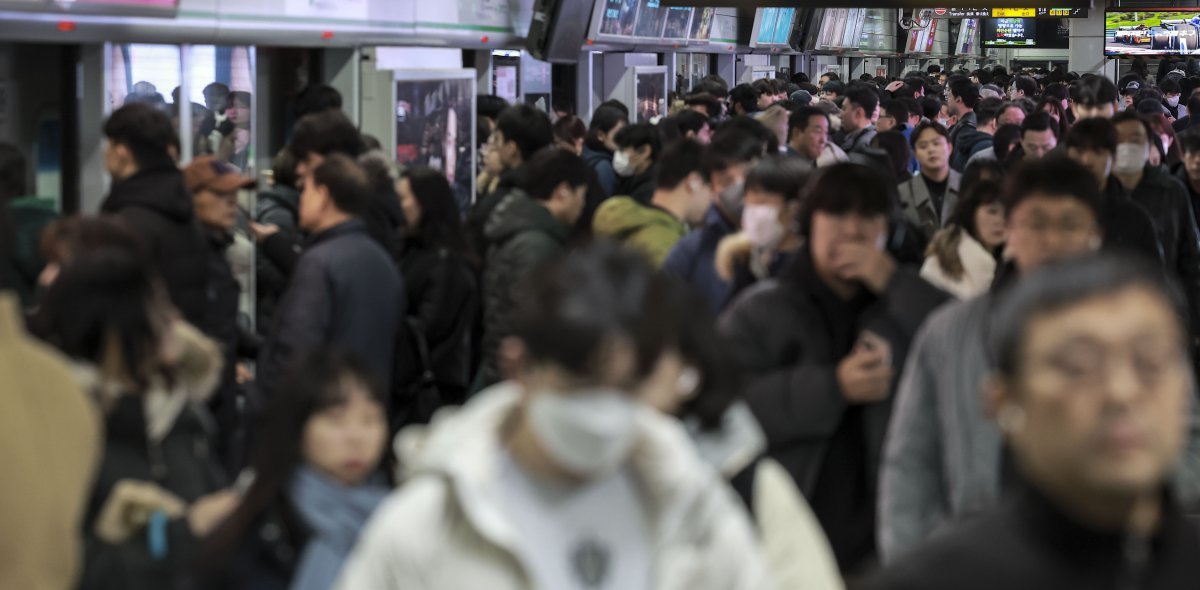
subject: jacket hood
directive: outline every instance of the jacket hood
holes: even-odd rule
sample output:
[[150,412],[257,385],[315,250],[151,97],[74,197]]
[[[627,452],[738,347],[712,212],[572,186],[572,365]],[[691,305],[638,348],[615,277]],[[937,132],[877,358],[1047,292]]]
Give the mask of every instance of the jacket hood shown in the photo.
[[656,207],[641,204],[632,197],[623,196],[609,198],[597,211],[593,223],[596,233],[612,236],[628,236],[650,226],[661,226],[675,229],[682,223],[666,210]]
[[102,205],[101,211],[105,213],[115,213],[127,208],[141,208],[151,210],[178,222],[186,222],[194,218],[194,205],[190,194],[185,188],[182,173],[173,166],[160,166],[142,170],[125,180],[113,183],[109,196]]
[[539,231],[550,235],[564,243],[569,233],[569,228],[555,220],[548,209],[529,197],[521,189],[514,189],[496,206],[486,224],[484,230],[485,235],[492,244],[499,244],[520,233],[528,231]]
[[964,159],[969,158],[976,147],[984,142],[990,142],[994,141],[993,136],[983,132],[974,127],[967,127],[957,136],[957,144],[955,145],[956,153],[959,157]]

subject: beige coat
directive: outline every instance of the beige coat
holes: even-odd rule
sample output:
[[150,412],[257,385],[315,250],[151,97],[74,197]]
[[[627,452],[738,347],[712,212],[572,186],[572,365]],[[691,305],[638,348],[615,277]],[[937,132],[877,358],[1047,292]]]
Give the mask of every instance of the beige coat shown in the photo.
[[82,516],[97,463],[101,442],[98,412],[77,383],[66,361],[51,349],[26,335],[15,297],[8,293],[0,294],[0,475],[0,589],[66,590],[75,586],[80,569]]
[[[963,275],[957,279],[950,278],[942,268],[935,256],[927,256],[920,272],[921,277],[937,287],[950,293],[960,300],[970,299],[985,292],[990,288],[997,266],[996,258],[966,231],[961,232],[957,252],[964,269]],[[941,231],[960,231],[954,228],[949,228]]]
[[[516,531],[520,523],[511,521],[496,495],[496,469],[499,463],[501,424],[517,406],[519,393],[515,385],[501,384],[480,394],[455,415],[437,417],[412,471],[413,477],[378,509],[345,566],[337,588],[341,590],[390,590],[467,589],[510,590],[532,588],[529,574],[516,547]],[[680,424],[643,407],[636,416],[639,437],[630,464],[646,490],[655,550],[653,588],[660,590],[758,590],[772,587],[764,560],[743,507],[715,471],[701,462]],[[412,432],[403,432],[398,441],[403,456],[410,456],[416,446]]]

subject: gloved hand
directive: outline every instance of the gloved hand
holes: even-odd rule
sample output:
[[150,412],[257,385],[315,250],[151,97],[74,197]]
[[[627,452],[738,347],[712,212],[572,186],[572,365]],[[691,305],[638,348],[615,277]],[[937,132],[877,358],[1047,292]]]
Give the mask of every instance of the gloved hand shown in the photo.
[[95,534],[106,542],[114,544],[122,543],[148,523],[151,514],[160,510],[170,519],[179,518],[185,513],[187,506],[180,498],[153,483],[140,480],[126,479],[118,482],[113,488],[101,510],[95,525]]

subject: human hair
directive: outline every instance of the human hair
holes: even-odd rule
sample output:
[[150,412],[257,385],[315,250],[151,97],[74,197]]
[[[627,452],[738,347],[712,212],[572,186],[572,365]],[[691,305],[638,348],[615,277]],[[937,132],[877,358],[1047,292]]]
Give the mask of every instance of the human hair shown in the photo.
[[750,134],[722,126],[714,136],[712,142],[706,147],[702,156],[701,165],[705,181],[711,181],[713,175],[736,165],[749,163],[761,157],[764,151],[764,144],[761,139]]
[[369,178],[363,168],[354,160],[341,153],[334,153],[327,156],[325,160],[314,169],[312,182],[317,186],[325,187],[329,192],[330,198],[339,211],[355,216],[364,215],[371,199]]
[[[276,395],[270,396],[262,429],[256,439],[251,459],[254,481],[242,495],[241,502],[202,542],[198,561],[205,570],[215,569],[241,545],[267,511],[281,505],[283,498],[287,496],[292,475],[305,463],[303,448],[305,431],[308,424],[318,414],[343,405],[349,401],[351,388],[361,388],[377,405],[386,406],[385,392],[364,364],[353,357],[325,348],[310,353],[291,366]],[[391,470],[386,468],[389,445],[385,445],[384,474],[388,475]]]
[[1023,138],[1027,132],[1041,132],[1050,131],[1054,133],[1057,140],[1059,137],[1059,130],[1053,119],[1048,113],[1042,112],[1036,112],[1027,116],[1024,120],[1021,126],[1021,137]]
[[599,140],[599,134],[604,133],[609,133],[619,124],[626,122],[628,116],[615,107],[602,105],[595,110],[590,121],[588,133],[587,145],[593,149],[607,149]]
[[582,376],[599,370],[616,339],[633,348],[636,361],[636,378],[647,376],[662,354],[672,323],[664,299],[666,280],[658,276],[641,256],[606,239],[572,251],[564,257],[534,272],[518,283],[514,290],[513,336],[523,342],[531,363],[552,363],[572,374]]
[[999,116],[1006,104],[1002,99],[993,97],[980,99],[975,110],[977,117],[977,125],[982,126],[987,125],[996,120]]
[[844,95],[846,91],[846,87],[845,84],[838,80],[832,80],[832,79],[822,86],[820,90],[822,92],[834,94],[838,95],[839,97]]
[[553,130],[548,116],[543,112],[529,105],[520,104],[505,109],[496,121],[496,130],[502,133],[505,141],[514,143],[517,147],[523,161],[528,161],[536,152],[552,144],[554,140]]
[[1052,198],[1074,198],[1091,210],[1097,221],[1104,219],[1105,205],[1098,181],[1088,169],[1065,155],[1052,154],[1043,158],[1023,161],[1010,173],[1005,186],[1003,202],[1007,216],[1011,216],[1021,203],[1035,194]]
[[1144,116],[1138,113],[1126,110],[1118,113],[1111,119],[1113,126],[1118,126],[1123,123],[1136,122],[1142,126],[1146,134],[1147,142],[1152,142],[1155,134],[1148,119]]
[[624,127],[616,134],[614,141],[619,148],[638,151],[647,146],[651,149],[651,160],[655,161],[662,149],[660,135],[656,126],[648,123],[640,123]]
[[400,178],[408,181],[413,195],[421,210],[421,220],[415,232],[424,244],[435,247],[441,247],[464,256],[470,253],[453,189],[443,173],[428,167],[418,166],[405,169]]
[[942,125],[934,120],[920,122],[912,132],[909,139],[912,148],[915,148],[921,136],[925,131],[932,130],[944,138],[949,142],[949,131]]
[[748,171],[745,181],[745,190],[756,190],[781,196],[786,201],[793,201],[799,199],[802,191],[809,177],[809,167],[796,158],[790,158],[776,154],[772,154],[760,159],[753,168]]
[[1159,87],[1164,94],[1169,94],[1173,93],[1178,94],[1182,93],[1181,87],[1178,81],[1169,78],[1160,82]]
[[619,100],[615,99],[610,99],[603,102],[600,106],[606,106],[614,108],[621,112],[624,119],[628,119],[630,114],[629,107]]
[[840,81],[840,75],[833,71],[826,71],[818,76],[818,80],[820,77],[824,77],[828,78],[828,81]]
[[926,250],[926,256],[933,257],[945,275],[952,280],[959,280],[965,274],[965,267],[959,252],[959,246],[964,232],[983,245],[975,221],[976,211],[981,207],[999,202],[1001,194],[999,182],[981,182],[974,185],[971,189],[964,191],[953,212],[946,221],[946,227],[935,235]]
[[[1159,269],[1129,255],[1097,254],[1049,263],[1018,282],[1000,298],[989,322],[988,351],[992,365],[1001,377],[1011,381],[1020,375],[1024,369],[1022,352],[1032,325],[1037,320],[1101,297],[1113,295],[1133,289],[1142,289],[1154,295],[1178,318],[1180,326],[1186,326],[1186,313],[1174,287]],[[1181,351],[1186,348],[1186,330],[1181,328],[1179,346]]]
[[1023,92],[1025,96],[1031,98],[1037,95],[1038,91],[1038,84],[1033,78],[1026,76],[1018,76],[1014,79],[1013,84],[1016,90]]
[[178,138],[173,124],[168,116],[160,110],[148,104],[135,102],[124,106],[114,111],[104,125],[103,132],[109,141],[126,147],[130,152],[139,169],[170,166],[175,165],[170,153],[170,147],[178,145]]
[[297,161],[294,155],[287,147],[281,149],[276,154],[272,160],[272,176],[274,184],[278,186],[285,186],[291,188],[296,188],[299,182],[299,178],[296,174]]
[[963,171],[960,183],[960,194],[971,190],[974,185],[985,182],[1001,184],[1005,178],[1005,170],[1001,161],[994,159],[979,159],[969,163]]
[[564,183],[575,189],[588,184],[588,167],[582,158],[571,152],[552,146],[535,153],[527,164],[527,169],[522,180],[523,188],[530,198],[539,201],[548,201],[553,195],[555,190]]
[[[1182,155],[1182,149],[1178,146],[1177,135],[1172,125],[1168,122],[1165,114],[1159,112],[1153,114],[1148,117],[1148,122],[1153,132],[1150,136],[1151,139],[1158,148],[1164,162],[1169,163],[1178,162]],[[1161,136],[1165,135],[1172,140],[1170,148],[1163,146]]]
[[694,134],[698,133],[707,125],[709,125],[709,118],[694,110],[687,109],[680,112],[672,117],[681,134],[685,135],[690,132]]
[[714,74],[707,75],[698,83],[694,89],[695,93],[700,93],[709,94],[715,97],[719,100],[728,96],[728,85],[726,81],[718,75]]
[[1070,97],[1069,89],[1066,84],[1059,82],[1048,84],[1042,91],[1041,96],[1042,100],[1049,99],[1061,101],[1066,100]]
[[212,82],[204,87],[202,90],[202,96],[206,99],[213,97],[226,97],[230,92],[229,87],[225,84],[218,82]]
[[1069,131],[1071,125],[1068,114],[1062,105],[1060,100],[1049,98],[1044,98],[1038,102],[1033,112],[1046,112],[1057,118],[1057,124],[1058,130],[1055,132],[1061,137]]
[[573,115],[569,115],[560,118],[553,124],[552,128],[556,140],[568,145],[573,146],[578,142],[586,138],[587,132],[587,128],[579,117]]
[[799,216],[799,225],[804,236],[809,235],[814,214],[818,212],[834,215],[856,214],[865,217],[889,215],[895,206],[891,195],[895,192],[883,174],[869,166],[853,163],[839,163],[821,170],[813,182],[808,185]]
[[715,117],[720,114],[721,110],[720,99],[713,95],[706,92],[698,92],[688,96],[685,100],[685,105],[689,107],[699,106],[705,109],[706,114],[710,118]]
[[759,121],[751,116],[736,116],[725,121],[714,133],[713,138],[714,143],[718,137],[723,137],[730,134],[741,134],[755,139],[758,143],[759,155],[779,152],[779,139],[775,132],[769,129]]
[[919,100],[920,104],[921,112],[924,118],[932,121],[936,120],[941,111],[943,104],[942,100],[936,96],[928,95]]
[[300,119],[294,127],[289,149],[297,161],[305,161],[310,153],[327,156],[338,152],[354,159],[366,151],[366,146],[359,131],[341,110],[333,109],[326,109],[306,115]]
[[1073,149],[1084,151],[1092,151],[1105,152],[1111,155],[1116,153],[1118,138],[1116,128],[1111,120],[1100,118],[1089,118],[1077,122],[1066,135],[1065,145],[1068,150]]
[[1075,103],[1081,106],[1092,107],[1115,103],[1119,100],[1120,94],[1115,84],[1108,77],[1094,76],[1085,76],[1075,87],[1075,94],[1074,99]]
[[1183,153],[1191,153],[1200,152],[1200,133],[1193,130],[1188,130],[1177,135],[1177,145],[1179,145]]
[[729,98],[731,105],[740,105],[744,113],[752,113],[758,111],[758,100],[761,94],[758,89],[748,84],[739,84],[730,91]]
[[830,117],[825,111],[817,107],[807,106],[796,110],[790,114],[788,127],[789,129],[789,140],[792,133],[797,130],[806,130],[812,118],[820,116],[826,120],[827,124],[830,122]]
[[975,84],[966,78],[960,78],[951,82],[948,86],[950,92],[956,98],[961,99],[965,107],[969,109],[974,109],[980,100],[980,88]]
[[906,125],[908,120],[909,112],[908,106],[902,101],[898,99],[891,99],[880,102],[880,111],[897,120],[897,125]]
[[710,307],[697,292],[684,282],[672,277],[660,278],[664,283],[663,308],[668,311],[671,325],[665,348],[677,352],[685,365],[697,371],[699,379],[696,388],[677,410],[677,415],[683,419],[695,419],[702,431],[709,432],[719,431],[724,424],[724,416],[740,395],[741,375],[732,356],[728,354],[725,338],[716,328],[716,322]]
[[674,189],[686,180],[692,173],[703,175],[701,163],[704,149],[697,141],[687,138],[683,138],[670,143],[665,147],[659,160],[655,176],[656,187],[660,189]]
[[507,100],[495,95],[484,95],[482,94],[477,96],[476,111],[478,117],[496,120],[504,110],[511,106]]
[[0,142],[0,207],[4,207],[8,200],[28,194],[28,185],[27,176],[29,172],[26,158],[20,149],[8,142]]
[[296,96],[295,111],[297,118],[302,118],[308,115],[333,110],[341,110],[343,103],[342,94],[335,88],[325,84],[309,84]]
[[878,106],[879,102],[879,97],[877,92],[872,88],[861,85],[854,85],[846,93],[843,107],[843,111],[848,111],[852,105],[859,107],[863,110],[866,116],[869,118]]
[[993,136],[993,151],[998,161],[1005,161],[1016,145],[1020,143],[1022,132],[1021,126],[1013,124],[1008,124],[998,127],[996,132]]

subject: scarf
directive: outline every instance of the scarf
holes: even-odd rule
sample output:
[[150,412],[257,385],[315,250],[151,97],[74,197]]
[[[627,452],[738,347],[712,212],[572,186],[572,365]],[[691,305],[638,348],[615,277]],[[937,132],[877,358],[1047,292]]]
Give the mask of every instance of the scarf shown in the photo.
[[290,590],[329,590],[333,587],[342,566],[369,517],[390,491],[380,474],[376,474],[359,486],[347,487],[305,465],[298,468],[290,483],[290,497],[296,509],[313,531],[313,536],[306,545],[291,583]]

